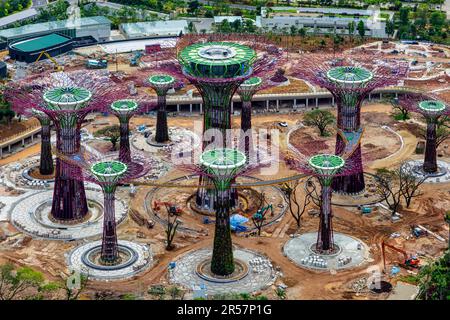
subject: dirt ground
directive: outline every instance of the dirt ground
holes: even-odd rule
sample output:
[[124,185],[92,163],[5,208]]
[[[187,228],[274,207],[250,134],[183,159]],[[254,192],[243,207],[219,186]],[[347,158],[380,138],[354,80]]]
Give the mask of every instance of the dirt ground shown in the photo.
[[[280,268],[282,275],[276,283],[284,282],[288,287],[287,292],[288,299],[385,299],[387,295],[378,295],[367,293],[358,295],[349,287],[352,282],[369,275],[366,268],[376,266],[382,268],[380,245],[383,239],[411,253],[419,253],[423,261],[439,255],[447,244],[440,242],[432,236],[423,237],[418,239],[410,237],[410,224],[420,224],[447,239],[448,228],[441,217],[450,204],[450,184],[426,185],[422,188],[423,195],[414,201],[412,207],[401,211],[403,218],[400,222],[392,223],[382,211],[374,210],[370,215],[362,215],[355,209],[340,207],[333,207],[335,231],[349,234],[363,240],[370,249],[370,261],[358,268],[333,274],[329,273],[308,271],[297,266],[283,255],[282,247],[289,239],[289,235],[298,232],[303,233],[317,230],[318,218],[305,214],[302,218],[301,226],[298,230],[295,221],[288,213],[277,223],[265,230],[263,237],[246,237],[233,235],[234,244],[266,254],[271,259],[274,265]],[[143,294],[151,284],[167,284],[167,265],[189,250],[212,246],[213,225],[201,224],[196,218],[196,226],[206,232],[200,233],[179,232],[175,239],[176,248],[171,251],[164,251],[164,227],[157,222],[153,230],[138,226],[129,216],[118,228],[119,238],[150,244],[155,255],[156,263],[152,268],[129,280],[109,282],[90,282],[85,297],[91,297],[94,292],[109,290],[119,293],[130,293]],[[0,226],[1,232],[6,239],[0,243],[0,262],[10,261],[20,265],[31,266],[41,271],[51,280],[61,279],[61,275],[68,272],[65,261],[64,254],[81,242],[58,242],[33,239],[18,232],[8,222],[1,222]],[[364,104],[362,115],[363,121],[367,126],[385,124],[392,126],[404,138],[404,147],[396,153],[399,148],[398,141],[384,131],[375,131],[364,136],[362,141],[363,145],[376,143],[384,146],[375,148],[376,152],[385,155],[384,149],[396,152],[393,157],[380,159],[367,164],[367,170],[372,170],[376,167],[390,167],[413,155],[418,138],[408,132],[404,126],[395,124],[389,114],[391,107],[380,103]],[[277,125],[279,121],[286,121],[291,128],[302,119],[300,114],[266,114],[253,116],[253,127],[258,128],[282,128],[280,144],[281,150],[286,150],[286,134],[288,130]],[[144,217],[149,217],[144,205],[146,197],[151,188],[142,186],[131,202],[131,208]],[[169,117],[169,126],[193,128],[193,120],[201,120],[200,116],[179,118]],[[131,122],[131,128],[144,124],[154,127],[155,119],[146,117],[134,117]],[[16,155],[2,160],[14,161],[38,152],[38,146],[33,146]],[[403,258],[394,252],[387,252],[388,266],[398,262]],[[280,163],[277,178],[295,174]],[[173,171],[162,177],[163,181],[186,174],[178,171]],[[100,117],[93,123],[115,123],[116,119]],[[273,287],[262,292],[270,298],[275,298]],[[317,132],[309,128],[305,132],[317,140]],[[95,130],[91,124],[85,128],[90,131],[98,130],[102,125],[97,124]],[[233,127],[239,127],[239,117],[233,117]],[[301,202],[304,189],[300,187],[297,196]],[[390,240],[390,235],[397,231],[401,236]],[[398,280],[398,276],[389,280],[394,283]],[[260,176],[264,179],[271,179],[275,177]],[[144,294],[144,298],[151,299],[149,295]],[[122,191],[118,196],[126,196]],[[407,275],[406,271],[402,269],[402,274]],[[329,149],[333,146],[326,144]],[[383,145],[386,140],[389,144]]]

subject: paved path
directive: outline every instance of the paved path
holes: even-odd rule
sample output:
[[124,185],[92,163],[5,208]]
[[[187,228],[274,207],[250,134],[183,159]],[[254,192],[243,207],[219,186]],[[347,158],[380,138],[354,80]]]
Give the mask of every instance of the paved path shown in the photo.
[[388,300],[414,300],[418,292],[418,287],[413,285],[401,282],[397,282],[397,284],[394,288],[393,291],[387,299]]

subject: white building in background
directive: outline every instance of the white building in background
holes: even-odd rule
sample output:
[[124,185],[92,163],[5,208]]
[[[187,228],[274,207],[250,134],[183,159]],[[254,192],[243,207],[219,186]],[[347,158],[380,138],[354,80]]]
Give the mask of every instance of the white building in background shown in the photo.
[[[292,25],[298,29],[306,28],[308,33],[320,33],[324,34],[328,33],[345,34],[349,34],[348,25],[352,20],[355,24],[355,29],[354,33],[358,34],[357,26],[360,20],[364,22],[366,30],[365,35],[378,38],[386,38],[387,35],[385,31],[386,21],[380,17],[380,10],[377,8],[371,8],[363,10],[344,8],[325,8],[303,7],[274,7],[270,8],[261,7],[261,16],[257,16],[256,22],[256,26],[266,30],[271,30],[275,32],[280,32],[284,29],[288,33]],[[388,13],[391,20],[393,13]]]
[[216,24],[220,24],[225,20],[226,20],[230,23],[235,22],[233,21],[239,20],[242,24],[243,20],[241,16],[214,16],[214,23]]
[[148,22],[128,23],[124,23],[119,25],[119,29],[127,39],[133,39],[147,37],[163,37],[178,36],[187,33],[188,26],[188,22],[185,20],[167,20],[163,21],[152,21]]

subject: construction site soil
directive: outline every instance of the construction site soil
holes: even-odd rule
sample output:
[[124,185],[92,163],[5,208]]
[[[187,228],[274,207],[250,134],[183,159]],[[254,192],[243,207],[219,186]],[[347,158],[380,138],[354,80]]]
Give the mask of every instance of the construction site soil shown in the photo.
[[[262,237],[233,235],[234,244],[265,254],[282,274],[275,284],[283,283],[287,285],[287,299],[385,299],[388,294],[359,293],[351,286],[355,281],[369,277],[371,273],[367,268],[376,266],[382,269],[380,245],[383,240],[402,248],[407,252],[419,254],[424,262],[429,258],[439,256],[446,246],[446,242],[441,242],[431,235],[415,239],[410,234],[410,225],[419,224],[440,235],[445,238],[448,233],[448,228],[443,220],[443,213],[450,204],[450,184],[431,185],[426,183],[422,188],[423,195],[414,200],[411,208],[399,210],[403,217],[399,222],[392,223],[388,213],[381,210],[375,210],[367,215],[363,215],[355,208],[333,207],[335,231],[358,237],[370,247],[370,260],[364,265],[355,269],[334,273],[315,272],[300,268],[283,255],[282,248],[291,235],[298,233],[313,232],[317,230],[318,224],[317,216],[306,214],[302,217],[300,229],[288,211],[280,221],[264,229]],[[154,267],[126,281],[100,282],[90,281],[83,298],[92,299],[98,291],[112,291],[118,294],[134,293],[146,299],[155,298],[145,293],[149,286],[156,284],[168,285],[167,272],[168,264],[187,251],[212,246],[213,224],[202,224],[197,214],[186,212],[180,217],[185,223],[204,231],[200,233],[180,232],[175,238],[175,250],[165,251],[164,225],[156,223],[152,229],[137,224],[129,216],[118,228],[119,238],[147,244],[151,246],[156,262]],[[24,266],[31,266],[43,272],[50,280],[61,280],[62,274],[68,272],[64,254],[82,242],[66,242],[37,240],[18,232],[8,221],[0,222],[1,235],[4,240],[0,242],[0,262],[8,261]],[[378,103],[373,103],[364,105],[362,114],[363,122],[370,127],[376,137],[365,135],[362,142],[363,146],[371,143],[375,145],[374,159],[380,159],[399,150],[399,143],[393,134],[377,130],[376,125],[389,124],[403,136],[405,124],[394,125],[389,114],[391,106]],[[300,114],[265,114],[254,116],[253,121],[254,128],[265,128],[276,127],[278,122],[285,121],[291,129],[303,118]],[[152,187],[142,186],[131,200],[131,209],[143,217],[148,217],[146,198]],[[394,166],[401,160],[411,156],[418,139],[413,136],[406,136],[404,148],[394,157],[380,160],[387,166]],[[167,193],[161,195],[161,200],[168,199],[175,202],[181,196],[182,200],[193,191],[186,190],[168,189]],[[192,129],[193,120],[201,120],[199,116],[186,118],[169,118],[169,126],[174,125]],[[141,124],[153,125],[154,121],[144,117],[134,117],[132,123],[132,128]],[[403,257],[397,253],[387,252],[388,266],[398,263]],[[295,174],[280,163],[277,177],[283,177]],[[281,150],[286,150],[286,134],[289,129],[283,128],[279,143]],[[161,180],[167,181],[185,174],[174,169]],[[260,293],[275,299],[274,286]],[[319,139],[313,128],[306,128],[307,135],[313,139]],[[386,274],[385,278],[394,284],[400,278],[398,276],[391,278]],[[122,189],[117,196],[125,199],[130,196]],[[298,199],[303,199],[304,188],[298,188]],[[239,116],[233,118],[233,126],[239,126]],[[85,128],[90,132],[96,130],[90,125]],[[380,145],[378,141],[388,142],[390,146]],[[402,270],[401,274],[406,275],[410,271]],[[332,148],[332,144],[324,143],[328,148]],[[276,178],[265,176],[260,179],[269,179]],[[318,209],[312,206],[307,209]]]

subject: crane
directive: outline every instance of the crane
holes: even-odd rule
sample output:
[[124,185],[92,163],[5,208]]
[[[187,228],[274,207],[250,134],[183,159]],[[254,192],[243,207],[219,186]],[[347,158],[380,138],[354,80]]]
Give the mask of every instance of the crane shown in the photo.
[[381,245],[382,247],[382,252],[384,268],[385,272],[386,270],[386,262],[385,251],[385,247],[387,247],[402,254],[404,258],[404,262],[399,265],[407,269],[415,268],[419,268],[419,265],[420,261],[417,257],[413,256],[408,256],[408,254],[403,250],[386,243],[383,241]]
[[37,62],[41,59],[43,55],[51,61],[52,61],[55,66],[55,70],[58,71],[63,71],[64,69],[64,67],[60,66],[54,58],[50,56],[50,55],[47,51],[43,50],[39,55],[35,62]]

